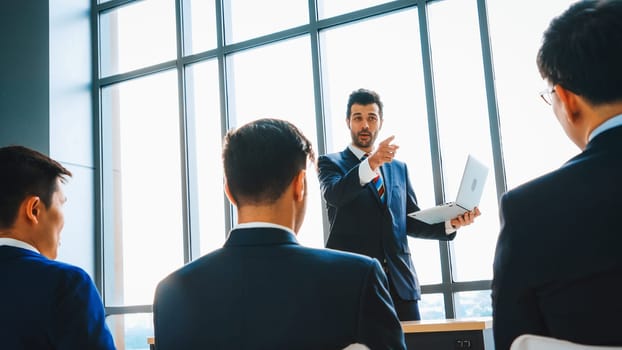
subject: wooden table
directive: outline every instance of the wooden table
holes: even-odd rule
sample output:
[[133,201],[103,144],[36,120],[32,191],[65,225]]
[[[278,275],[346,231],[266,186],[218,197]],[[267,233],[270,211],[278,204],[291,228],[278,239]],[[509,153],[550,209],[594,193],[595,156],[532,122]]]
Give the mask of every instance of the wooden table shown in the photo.
[[[494,346],[492,336],[492,318],[474,318],[472,319],[448,319],[416,321],[405,321],[401,322],[402,328],[405,334],[407,349],[444,350],[464,349],[481,350],[494,350]],[[147,340],[151,350],[155,349],[155,337],[148,337]]]
[[494,345],[492,333],[492,318],[488,317],[484,318],[452,319],[413,321],[405,321],[401,322],[403,330],[405,334],[407,349],[445,350],[450,349],[494,350]]

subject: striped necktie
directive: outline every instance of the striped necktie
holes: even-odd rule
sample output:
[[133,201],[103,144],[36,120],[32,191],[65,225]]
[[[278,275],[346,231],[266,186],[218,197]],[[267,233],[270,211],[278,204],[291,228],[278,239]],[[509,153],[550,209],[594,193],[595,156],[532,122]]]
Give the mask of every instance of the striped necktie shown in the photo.
[[[384,204],[386,200],[384,183],[382,178],[378,173],[375,178],[372,179],[372,183],[377,191],[380,199],[383,204]],[[365,153],[363,157],[362,156],[361,161],[365,159],[369,156],[369,153]]]

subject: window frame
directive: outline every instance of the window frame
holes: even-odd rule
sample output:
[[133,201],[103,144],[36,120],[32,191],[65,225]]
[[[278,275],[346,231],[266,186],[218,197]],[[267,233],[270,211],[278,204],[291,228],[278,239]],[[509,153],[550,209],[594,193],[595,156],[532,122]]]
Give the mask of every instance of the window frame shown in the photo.
[[[102,13],[137,2],[139,0],[113,0],[98,4],[98,0],[92,0],[93,95],[93,107],[95,134],[96,184],[95,189],[96,224],[95,281],[100,291],[104,291],[104,236],[111,235],[114,226],[111,215],[110,179],[106,178],[106,171],[111,163],[104,135],[101,107],[102,89],[110,85],[120,83],[166,70],[176,69],[178,78],[178,97],[181,132],[181,159],[183,223],[184,264],[200,257],[198,211],[197,198],[191,194],[196,193],[197,183],[196,167],[191,155],[195,154],[193,134],[187,130],[193,123],[188,118],[185,102],[188,94],[186,82],[186,67],[191,64],[213,59],[218,61],[220,101],[221,135],[225,134],[232,123],[229,118],[227,57],[231,54],[306,34],[310,37],[314,98],[317,133],[317,150],[320,155],[326,152],[326,137],[327,133],[325,120],[319,31],[411,8],[416,8],[418,12],[421,49],[422,53],[426,101],[435,198],[436,204],[445,202],[445,195],[435,96],[427,12],[427,3],[452,0],[398,0],[327,18],[318,19],[317,0],[308,0],[309,20],[307,24],[231,44],[225,44],[225,29],[231,27],[230,21],[226,18],[222,0],[216,0],[216,47],[209,50],[187,55],[184,49],[183,0],[175,0],[175,9],[177,48],[176,59],[105,77],[100,77],[100,33],[99,18]],[[477,4],[487,103],[493,159],[492,171],[496,184],[497,199],[505,192],[507,187],[503,160],[497,103],[493,73],[490,37],[488,31],[486,0],[475,0]],[[454,318],[456,314],[454,293],[490,290],[491,280],[454,282],[452,276],[453,256],[450,242],[439,241],[440,254],[439,259],[442,276],[441,283],[422,286],[422,293],[441,293],[444,298],[445,318]],[[105,312],[109,315],[152,312],[152,305],[107,306],[104,295]],[[223,197],[226,231],[231,230],[234,210]],[[325,240],[328,234],[328,220],[324,209],[322,215]]]

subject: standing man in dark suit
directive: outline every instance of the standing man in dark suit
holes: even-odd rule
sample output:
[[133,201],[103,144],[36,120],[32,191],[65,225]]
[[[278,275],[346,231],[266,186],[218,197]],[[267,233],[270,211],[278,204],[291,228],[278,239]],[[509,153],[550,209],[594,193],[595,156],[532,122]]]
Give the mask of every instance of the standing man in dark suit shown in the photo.
[[111,350],[115,348],[112,337],[106,325],[104,310],[99,294],[88,274],[80,268],[56,261],[61,232],[64,223],[62,207],[66,200],[62,190],[62,184],[66,176],[71,176],[70,172],[57,162],[38,152],[19,146],[0,147],[0,348],[15,350],[85,350]]
[[352,143],[342,152],[324,155],[319,158],[319,178],[330,221],[330,234],[326,246],[330,248],[359,253],[375,258],[382,264],[389,281],[389,289],[400,320],[420,320],[418,304],[421,295],[419,283],[411,259],[406,235],[423,238],[450,240],[454,238],[456,229],[469,224],[480,214],[477,208],[445,223],[429,225],[409,217],[408,213],[420,210],[408,175],[406,164],[394,159],[398,146],[393,143],[393,135],[373,147],[383,122],[383,105],[377,93],[366,89],[360,89],[350,94],[345,121],[351,133]]
[[492,290],[494,335],[497,350],[506,350],[517,336],[528,333],[547,336],[586,344],[621,345],[620,316],[622,309],[622,230],[620,224],[622,209],[622,0],[591,0],[577,2],[552,21],[545,33],[537,58],[538,69],[549,87],[540,95],[549,104],[566,134],[583,151],[558,169],[509,191],[502,196],[500,206],[501,230],[496,249]]
[[178,270],[160,282],[156,291],[154,307],[155,342],[158,350],[189,349],[340,349],[354,343],[362,343],[373,349],[405,349],[404,336],[388,293],[386,279],[378,262],[365,256],[324,249],[314,249],[300,246],[295,238],[304,220],[307,192],[306,173],[307,163],[315,160],[311,144],[291,123],[276,119],[260,119],[229,132],[225,137],[223,155],[226,195],[237,208],[237,225],[231,232],[223,248],[210,253]]

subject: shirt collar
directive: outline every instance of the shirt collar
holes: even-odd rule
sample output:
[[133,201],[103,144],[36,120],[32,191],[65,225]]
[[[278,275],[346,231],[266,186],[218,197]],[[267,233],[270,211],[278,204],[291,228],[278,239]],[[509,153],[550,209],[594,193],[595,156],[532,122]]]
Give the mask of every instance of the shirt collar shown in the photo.
[[592,131],[588,138],[588,142],[603,132],[612,128],[622,125],[622,114],[613,117],[607,120]]
[[249,223],[244,223],[235,225],[234,229],[258,228],[275,228],[279,229],[284,230],[296,236],[295,232],[289,228],[284,226],[272,223],[266,222],[247,222]]
[[351,144],[349,145],[348,146],[349,150],[359,159],[361,159],[367,152],[364,151]]
[[37,253],[40,254],[40,252],[33,246],[25,242],[11,238],[2,237],[4,238],[0,238],[0,246],[10,246],[24,249],[32,251]]

